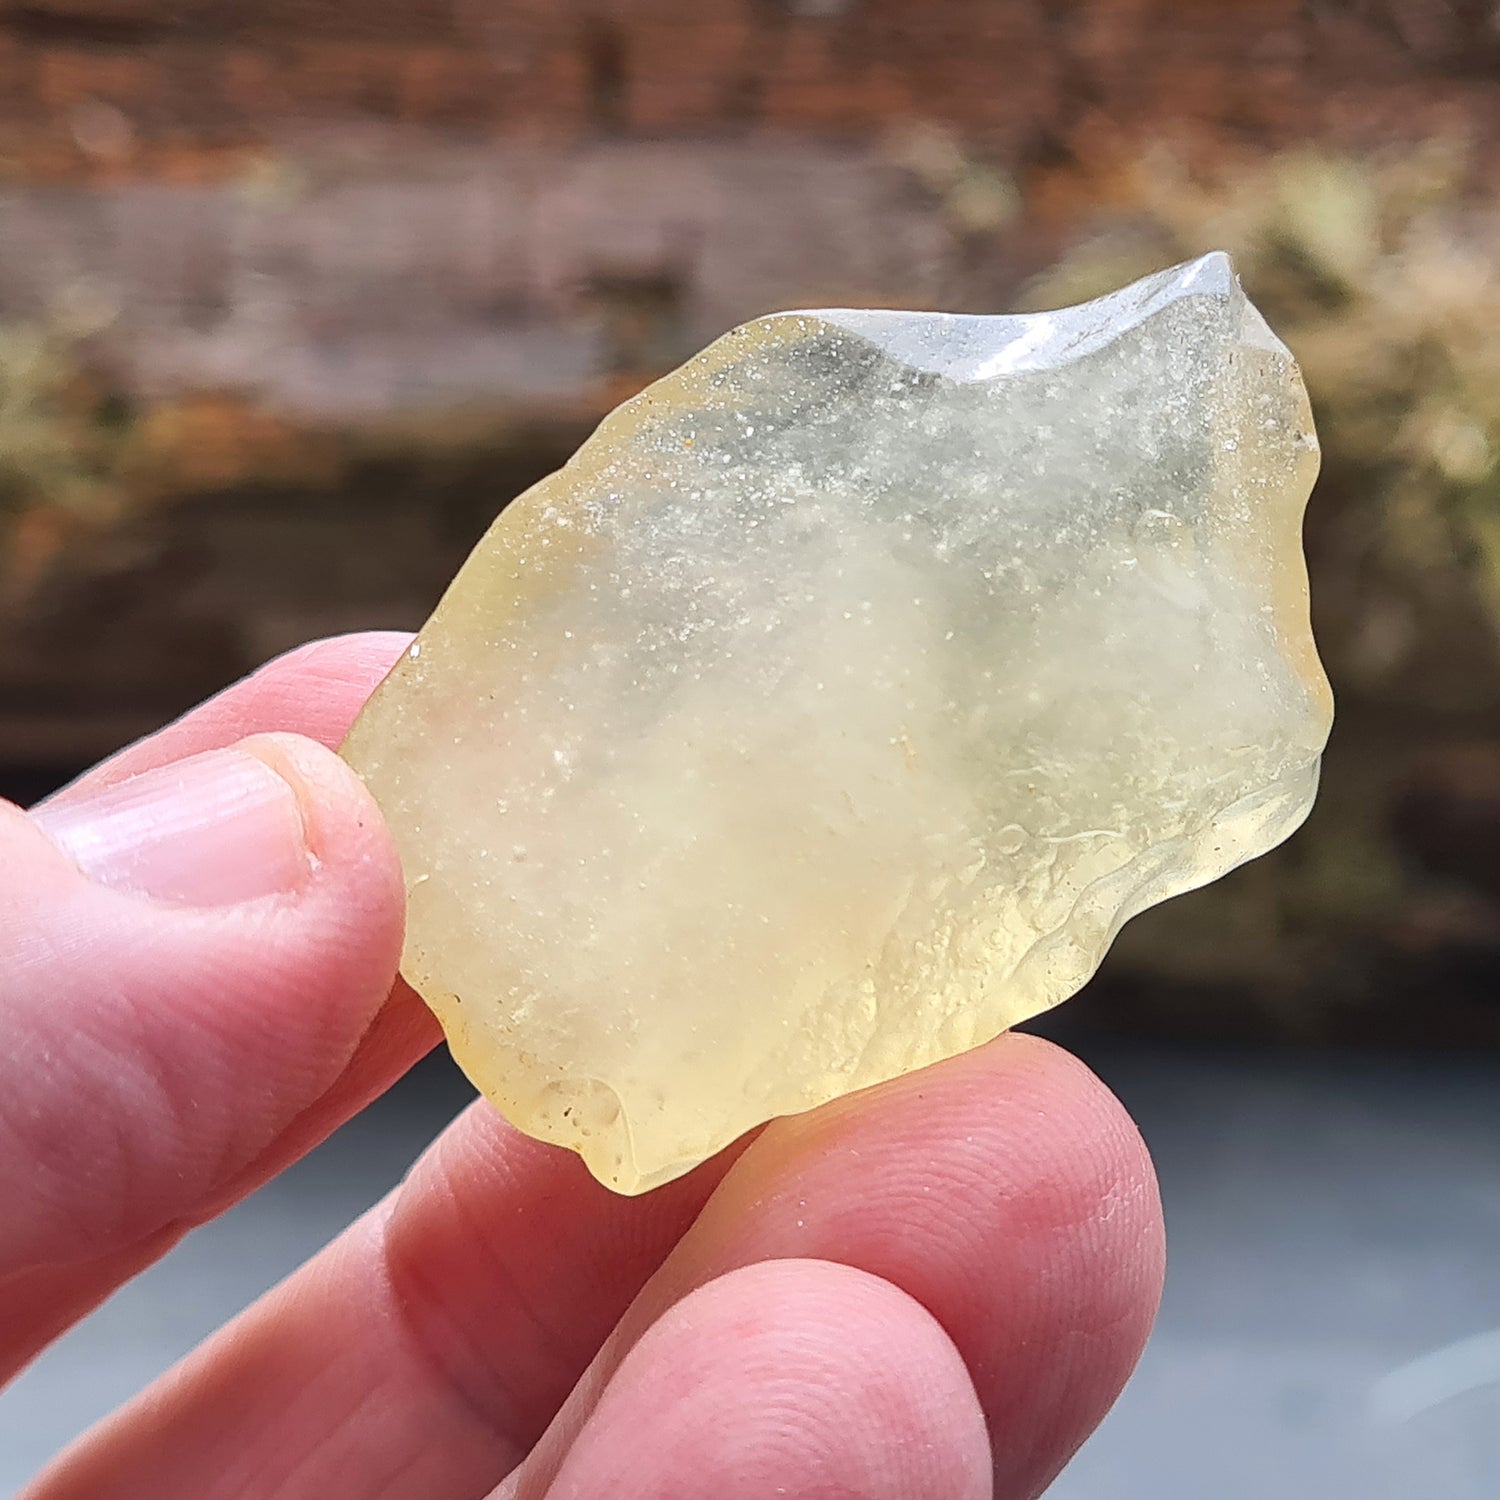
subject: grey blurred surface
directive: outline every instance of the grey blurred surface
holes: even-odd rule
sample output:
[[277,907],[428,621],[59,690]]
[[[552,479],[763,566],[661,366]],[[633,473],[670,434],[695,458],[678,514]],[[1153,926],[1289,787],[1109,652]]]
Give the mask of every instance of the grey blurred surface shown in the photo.
[[[1154,1153],[1168,1215],[1169,1275],[1160,1319],[1137,1375],[1106,1422],[1049,1494],[1057,1500],[1333,1500],[1493,1500],[1500,1492],[1500,1347],[1480,1372],[1465,1370],[1464,1342],[1500,1327],[1500,1059],[1329,1057],[1313,1060],[1281,1055],[1081,1049],[1133,1110]],[[1444,1386],[1462,1372],[1485,1382],[1443,1400]]]
[[[1492,1500],[1500,1491],[1500,1151],[1500,1058],[1315,1058],[1074,1041],[1138,1116],[1157,1160],[1168,1212],[1171,1264],[1162,1318],[1139,1372],[1109,1419],[1050,1493],[1057,1500],[1331,1500]],[[198,1338],[293,1267],[387,1189],[467,1095],[456,1075],[434,1061],[301,1165],[183,1245],[51,1350],[0,1399],[0,1486],[10,1493],[49,1453],[190,1348]]]

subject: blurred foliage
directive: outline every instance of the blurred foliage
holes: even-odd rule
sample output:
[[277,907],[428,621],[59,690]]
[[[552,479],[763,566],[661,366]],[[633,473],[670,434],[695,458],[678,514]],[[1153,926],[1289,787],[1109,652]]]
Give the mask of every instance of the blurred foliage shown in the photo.
[[[35,605],[37,590],[60,570],[87,576],[91,568],[113,566],[115,553],[141,551],[123,541],[121,523],[180,499],[289,484],[317,493],[332,493],[364,449],[343,437],[278,416],[232,393],[204,389],[141,402],[128,399],[94,359],[95,338],[112,320],[112,314],[81,295],[39,321],[0,324],[0,609],[23,613]],[[445,449],[439,433],[426,446]]]
[[[1063,221],[1074,226],[1068,248],[1024,291],[1023,307],[1075,303],[1212,248],[1230,250],[1250,294],[1303,364],[1318,423],[1325,464],[1306,522],[1315,625],[1339,704],[1323,792],[1306,830],[1272,856],[1130,923],[1111,960],[1111,1015],[1176,1031],[1245,1029],[1306,1036],[1434,1034],[1433,1008],[1469,1006],[1452,1037],[1500,1038],[1500,606],[1500,214],[1477,190],[1467,153],[1447,143],[1364,159],[1310,150],[1196,168],[1160,149],[1125,162],[1056,165],[1025,188],[942,129],[904,125],[885,142],[890,157],[941,210],[956,304],[997,307],[1017,262],[1035,259]],[[48,569],[83,580],[66,598],[112,635],[125,589],[99,590],[99,549],[74,544],[133,530],[108,524],[186,496],[217,498],[193,545],[225,561],[216,573],[198,556],[165,587],[129,585],[170,613],[187,577],[213,579],[176,641],[200,636],[203,613],[264,652],[409,599],[416,617],[489,516],[493,494],[516,492],[563,457],[597,413],[569,408],[539,426],[495,411],[394,414],[369,431],[311,431],[229,392],[187,392],[132,408],[90,370],[97,315],[68,307],[39,324],[0,326],[0,603],[24,601]],[[618,398],[633,393],[653,350],[642,334],[675,314],[676,284],[635,280],[591,289],[611,304]],[[50,690],[70,646],[32,599],[33,637],[57,648],[31,674]],[[100,693],[89,654],[73,649],[69,680]],[[144,672],[176,665],[177,648],[142,657]],[[1141,979],[1133,1012],[1117,991]],[[1462,762],[1425,765],[1460,744]],[[278,193],[288,185],[270,174],[255,190]]]
[[81,531],[115,519],[126,505],[122,473],[131,426],[125,407],[89,376],[80,352],[99,325],[99,315],[81,307],[62,309],[45,321],[0,326],[0,599],[24,594],[57,552]]
[[[1500,851],[1480,838],[1434,865],[1413,806],[1432,807],[1440,823],[1489,827],[1500,764],[1500,214],[1474,188],[1465,151],[1442,141],[1397,156],[1357,158],[1308,150],[1195,172],[1169,153],[1148,153],[1094,186],[1095,224],[1024,292],[1023,308],[1069,305],[1210,249],[1229,249],[1249,293],[1303,365],[1325,458],[1306,522],[1315,627],[1339,705],[1321,796],[1307,827],[1285,848],[1211,887],[1146,914],[1123,934],[1111,973],[1140,976],[1137,1020],[1175,1030],[1268,1030],[1280,1036],[1500,1037],[1493,982],[1500,962],[1500,907],[1488,894]],[[1477,802],[1472,787],[1450,797],[1444,757],[1476,748],[1484,770]],[[1234,1003],[1204,1002],[1215,988]]]
[[1213,248],[1230,250],[1249,293],[1300,360],[1309,386],[1324,452],[1323,478],[1308,521],[1320,644],[1342,690],[1428,709],[1490,709],[1500,703],[1500,214],[1474,198],[1465,151],[1439,141],[1399,156],[1358,158],[1303,151],[1199,175],[1165,153],[1149,154],[1127,166],[1110,185],[1110,216],[1026,291],[1025,307],[1053,306],[1089,298],[1152,270]]
[[888,132],[882,146],[886,159],[906,173],[939,206],[947,229],[960,241],[973,236],[986,236],[1010,228],[1023,212],[1022,198],[1012,175],[972,154],[957,134],[943,126],[921,121],[902,121]]

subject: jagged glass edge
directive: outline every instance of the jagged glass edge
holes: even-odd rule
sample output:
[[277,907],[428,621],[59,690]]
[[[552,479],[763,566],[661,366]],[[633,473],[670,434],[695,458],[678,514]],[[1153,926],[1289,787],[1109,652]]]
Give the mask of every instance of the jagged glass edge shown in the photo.
[[1062,309],[1037,313],[992,315],[833,308],[800,310],[783,316],[816,318],[864,339],[895,360],[915,370],[967,384],[1054,368],[1097,351],[1174,303],[1190,297],[1207,296],[1238,302],[1243,310],[1239,337],[1246,343],[1291,358],[1290,352],[1244,295],[1227,252],[1214,251],[1146,277],[1095,300]]

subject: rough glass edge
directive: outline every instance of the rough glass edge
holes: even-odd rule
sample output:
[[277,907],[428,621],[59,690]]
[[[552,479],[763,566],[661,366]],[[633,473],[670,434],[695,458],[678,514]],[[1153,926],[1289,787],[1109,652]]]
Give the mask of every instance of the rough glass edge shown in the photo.
[[804,309],[775,316],[815,318],[868,341],[890,357],[918,371],[939,375],[962,384],[1055,368],[1094,353],[1177,302],[1193,297],[1215,297],[1251,310],[1238,330],[1243,341],[1290,358],[1290,353],[1245,297],[1227,252],[1214,251],[1146,277],[1092,301],[1052,311],[1021,314],[963,314],[871,309]]

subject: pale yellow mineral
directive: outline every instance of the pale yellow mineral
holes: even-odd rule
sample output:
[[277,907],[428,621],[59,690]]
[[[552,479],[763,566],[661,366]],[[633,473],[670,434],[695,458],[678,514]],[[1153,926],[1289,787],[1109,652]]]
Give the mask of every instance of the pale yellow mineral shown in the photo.
[[1288,836],[1309,810],[1331,716],[1330,694],[1311,639],[1299,524],[1319,456],[1298,367],[1244,296],[1225,256],[1209,255],[1076,309],[1021,318],[830,310],[769,316],[736,330],[611,415],[568,465],[506,508],[352,731],[344,752],[373,789],[398,842],[410,895],[404,973],[438,1013],[460,1066],[516,1126],[580,1152],[601,1181],[632,1194],[677,1177],[751,1127],[968,1049],[1077,991],[1132,913],[1216,877]]

